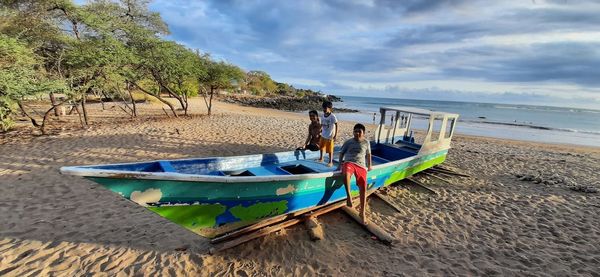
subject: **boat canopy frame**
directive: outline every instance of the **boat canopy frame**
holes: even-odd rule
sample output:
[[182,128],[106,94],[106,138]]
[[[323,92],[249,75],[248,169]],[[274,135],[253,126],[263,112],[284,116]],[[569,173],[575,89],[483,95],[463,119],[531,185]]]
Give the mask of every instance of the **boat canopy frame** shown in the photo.
[[[392,106],[388,107],[380,107],[380,113],[381,117],[380,122],[375,132],[375,143],[401,144],[407,147],[417,150],[419,154],[425,154],[441,150],[450,148],[450,142],[455,130],[456,122],[459,116],[458,114],[436,111],[410,107]],[[427,118],[428,122],[428,127],[426,131],[425,137],[421,145],[415,144],[412,135],[411,124],[414,115],[423,116]],[[395,113],[392,122],[391,126],[386,124],[386,113]],[[435,123],[441,120],[438,131]]]

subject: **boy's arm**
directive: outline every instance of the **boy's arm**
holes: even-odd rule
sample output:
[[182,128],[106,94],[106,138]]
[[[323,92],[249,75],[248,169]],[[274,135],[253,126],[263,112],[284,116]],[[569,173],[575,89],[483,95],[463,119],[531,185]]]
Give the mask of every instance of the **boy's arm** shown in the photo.
[[305,146],[303,147],[307,146],[312,136],[310,130],[310,125],[308,128],[308,135],[306,140],[303,146]]
[[335,122],[335,131],[333,136],[333,140],[335,141],[338,133],[338,124],[339,123]]

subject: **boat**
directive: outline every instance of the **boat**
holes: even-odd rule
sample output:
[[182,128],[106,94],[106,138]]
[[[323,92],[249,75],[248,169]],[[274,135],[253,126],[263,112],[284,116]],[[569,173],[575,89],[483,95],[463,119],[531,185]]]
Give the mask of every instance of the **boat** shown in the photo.
[[[317,161],[319,151],[301,150],[275,153],[240,156],[148,161],[144,162],[75,166],[67,166],[60,169],[62,174],[83,176],[179,225],[205,237],[211,237],[276,216],[292,213],[345,200],[346,194],[338,166],[339,147],[335,148],[333,168]],[[368,190],[382,188],[428,168],[444,162],[448,152],[458,116],[455,114],[408,107],[380,107],[381,119],[371,140],[372,170],[367,173]],[[421,132],[413,131],[412,124],[419,121],[428,127]],[[352,177],[351,192],[353,196],[358,195],[358,189]],[[393,119],[387,124],[388,114]]]

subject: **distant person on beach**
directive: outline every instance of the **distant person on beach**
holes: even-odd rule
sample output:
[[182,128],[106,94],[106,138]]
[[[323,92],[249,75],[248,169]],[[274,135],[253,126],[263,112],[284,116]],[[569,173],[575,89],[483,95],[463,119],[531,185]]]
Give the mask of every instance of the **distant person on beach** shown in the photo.
[[305,142],[303,146],[298,149],[300,150],[307,149],[313,151],[321,150],[320,149],[321,127],[322,129],[320,122],[318,112],[315,110],[311,110],[309,113],[309,118],[311,122],[308,127],[308,135]]
[[377,123],[376,122],[376,113],[373,113],[373,124]]
[[347,195],[347,204],[349,207],[353,207],[350,189],[350,183],[352,175],[354,175],[356,179],[356,184],[359,188],[360,204],[360,216],[364,224],[368,224],[365,212],[366,208],[367,172],[371,170],[371,164],[372,166],[370,143],[365,137],[365,126],[361,124],[355,124],[353,131],[353,135],[354,137],[346,141],[341,148],[339,159],[344,183]]
[[331,101],[326,101],[322,103],[323,112],[323,116],[321,116],[321,123],[322,129],[320,141],[320,155],[319,162],[323,162],[323,158],[325,152],[329,154],[329,158],[327,166],[329,167],[333,166],[333,162],[334,142],[337,137],[338,129],[338,123],[336,116],[332,112],[333,105]]

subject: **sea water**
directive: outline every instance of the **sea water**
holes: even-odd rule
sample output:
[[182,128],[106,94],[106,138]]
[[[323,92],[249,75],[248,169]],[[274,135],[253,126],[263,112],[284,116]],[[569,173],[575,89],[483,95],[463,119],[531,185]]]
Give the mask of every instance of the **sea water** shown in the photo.
[[[343,101],[334,103],[334,108],[345,108],[358,110],[358,113],[335,113],[339,120],[352,121],[363,123],[380,123],[379,108],[383,106],[405,106],[460,114],[459,121],[454,132],[462,134],[521,140],[554,143],[561,143],[583,145],[600,147],[600,110],[528,105],[463,102],[447,101],[417,100],[344,96],[340,96]],[[426,128],[427,124],[424,120],[417,119],[413,125],[417,128]],[[385,114],[389,117],[391,114]]]

